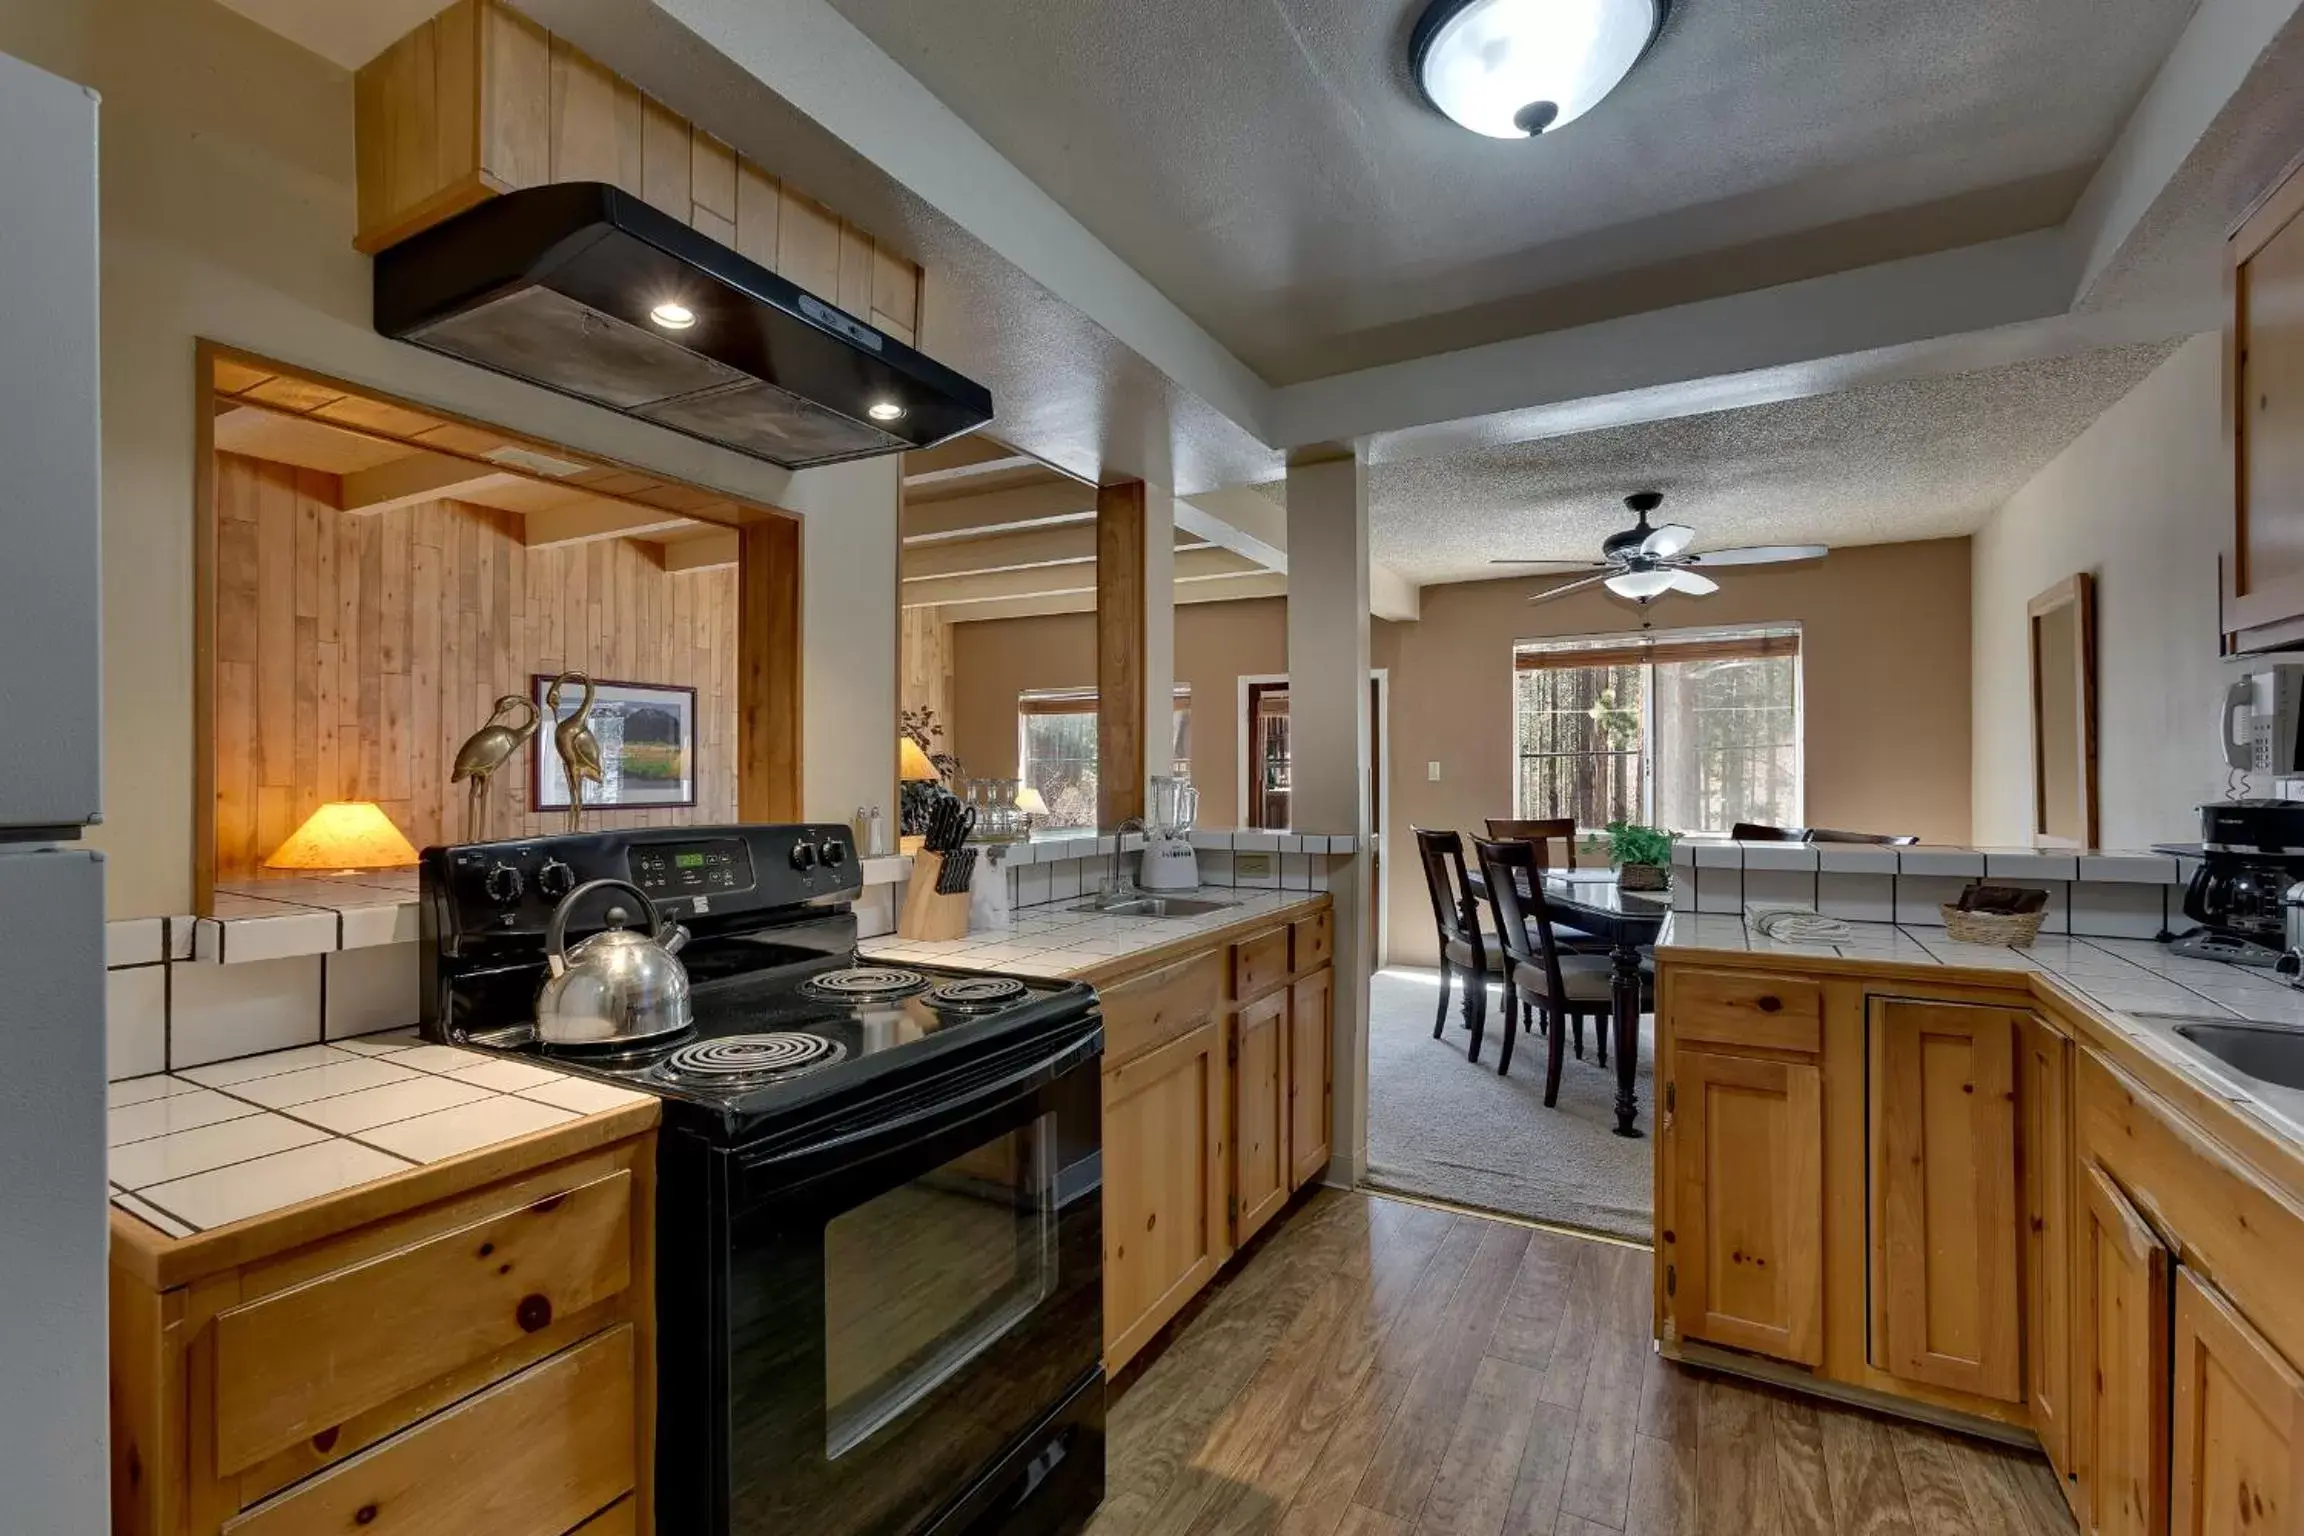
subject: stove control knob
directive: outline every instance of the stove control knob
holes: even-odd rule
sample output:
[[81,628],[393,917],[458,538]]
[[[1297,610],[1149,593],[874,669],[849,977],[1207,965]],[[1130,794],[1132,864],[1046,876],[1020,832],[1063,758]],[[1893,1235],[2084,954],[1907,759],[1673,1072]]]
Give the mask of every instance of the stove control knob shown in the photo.
[[497,902],[507,904],[517,901],[521,895],[524,887],[522,875],[517,868],[507,863],[497,863],[485,875],[485,888],[489,896]]
[[575,875],[570,865],[558,859],[549,859],[538,871],[536,877],[537,887],[541,893],[556,900],[564,896],[575,887]]
[[827,868],[838,868],[846,863],[848,851],[846,845],[836,838],[828,838],[822,843],[821,856],[823,865]]
[[805,841],[799,841],[794,844],[790,856],[790,863],[795,870],[806,872],[815,868],[819,861],[819,851],[816,845]]

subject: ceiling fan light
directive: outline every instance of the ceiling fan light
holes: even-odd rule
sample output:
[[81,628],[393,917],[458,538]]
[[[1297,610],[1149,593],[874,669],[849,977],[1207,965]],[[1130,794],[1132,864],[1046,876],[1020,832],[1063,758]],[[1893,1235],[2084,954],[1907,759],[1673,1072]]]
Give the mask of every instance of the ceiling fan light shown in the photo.
[[1635,65],[1661,26],[1668,0],[1434,0],[1417,24],[1411,46],[1413,68],[1427,97],[1442,113],[1469,130],[1498,139],[1520,139],[1551,131],[1582,116],[1615,88]]
[[1605,583],[1609,590],[1624,598],[1644,602],[1662,594],[1673,587],[1674,572],[1659,570],[1627,571],[1606,578]]

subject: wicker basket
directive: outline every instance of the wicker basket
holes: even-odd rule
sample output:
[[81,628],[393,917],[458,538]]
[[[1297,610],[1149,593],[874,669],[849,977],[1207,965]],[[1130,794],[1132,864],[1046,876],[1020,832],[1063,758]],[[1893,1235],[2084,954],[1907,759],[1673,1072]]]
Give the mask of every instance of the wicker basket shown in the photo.
[[2045,911],[2022,914],[2003,914],[1965,911],[1947,902],[1940,907],[1948,938],[1960,942],[2019,948],[2027,948],[2036,940],[2045,916]]

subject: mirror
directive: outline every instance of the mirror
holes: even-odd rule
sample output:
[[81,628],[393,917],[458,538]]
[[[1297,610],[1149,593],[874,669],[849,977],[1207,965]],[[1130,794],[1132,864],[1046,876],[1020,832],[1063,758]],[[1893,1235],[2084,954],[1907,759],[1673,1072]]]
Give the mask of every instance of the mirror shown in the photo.
[[2099,838],[2096,695],[2096,646],[2092,576],[2077,573],[2034,597],[2028,605],[2031,694],[2033,801],[2032,841],[2036,846],[2093,848]]

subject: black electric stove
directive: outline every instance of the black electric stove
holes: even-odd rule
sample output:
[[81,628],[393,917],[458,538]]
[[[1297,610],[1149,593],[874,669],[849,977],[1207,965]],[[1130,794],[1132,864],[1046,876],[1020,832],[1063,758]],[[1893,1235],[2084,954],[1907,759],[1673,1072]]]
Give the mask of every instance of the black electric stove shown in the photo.
[[[1086,985],[874,961],[857,953],[853,902],[862,882],[843,827],[732,826],[595,833],[428,849],[421,859],[425,1033],[438,1041],[548,1060],[557,1069],[657,1095],[664,1105],[658,1157],[658,1529],[746,1536],[803,1529],[826,1536],[1056,1536],[1083,1526],[1102,1494],[1100,1014]],[[532,1003],[545,974],[543,930],[565,893],[603,876],[632,881],[685,925],[695,1024],[688,1033],[626,1049],[548,1047],[534,1036]],[[571,915],[570,939],[602,926],[612,893]]]

